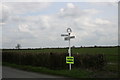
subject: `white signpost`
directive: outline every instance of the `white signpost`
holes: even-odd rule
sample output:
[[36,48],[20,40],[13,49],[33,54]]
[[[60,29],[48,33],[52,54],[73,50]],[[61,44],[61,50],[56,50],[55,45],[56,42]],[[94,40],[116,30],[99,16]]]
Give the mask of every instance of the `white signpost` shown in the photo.
[[[71,32],[72,32],[71,28],[67,28],[67,33],[69,34],[61,34],[61,36],[67,36],[63,39],[69,41],[69,50],[68,48],[69,57],[71,57],[71,48],[70,43],[70,39],[75,38],[75,36],[70,36]],[[69,70],[71,70],[71,62],[69,65]]]

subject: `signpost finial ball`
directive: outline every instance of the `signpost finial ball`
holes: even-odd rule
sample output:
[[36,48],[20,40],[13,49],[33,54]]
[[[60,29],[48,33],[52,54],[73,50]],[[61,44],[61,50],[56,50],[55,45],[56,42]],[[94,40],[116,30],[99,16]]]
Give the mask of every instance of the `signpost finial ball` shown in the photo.
[[70,33],[72,32],[71,28],[67,28],[67,32]]

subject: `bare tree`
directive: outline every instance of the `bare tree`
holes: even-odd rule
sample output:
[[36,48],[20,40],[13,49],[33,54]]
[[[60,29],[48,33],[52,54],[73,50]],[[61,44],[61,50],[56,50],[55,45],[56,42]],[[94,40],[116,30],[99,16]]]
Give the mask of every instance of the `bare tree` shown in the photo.
[[21,47],[21,45],[20,44],[16,44],[18,45],[14,47],[17,49],[20,49]]

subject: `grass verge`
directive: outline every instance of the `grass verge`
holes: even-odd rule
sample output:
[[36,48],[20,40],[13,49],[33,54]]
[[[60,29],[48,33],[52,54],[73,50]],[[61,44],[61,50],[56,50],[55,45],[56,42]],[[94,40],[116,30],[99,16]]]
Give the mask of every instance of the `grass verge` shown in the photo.
[[81,69],[72,69],[71,71],[67,70],[52,70],[47,68],[41,67],[36,67],[23,65],[19,65],[8,63],[3,62],[3,66],[7,66],[19,69],[27,71],[30,71],[40,73],[49,74],[62,76],[74,78],[89,78],[89,75],[93,74],[92,73],[92,72],[87,70]]
[[118,69],[117,65],[110,64],[106,66],[105,67],[103,70],[95,70],[95,71],[83,69],[75,69],[75,68],[70,71],[68,70],[53,70],[43,67],[39,67],[29,66],[23,65],[19,65],[8,63],[3,62],[3,64],[2,62],[3,66],[7,66],[23,70],[28,71],[34,72],[47,74],[56,75],[68,77],[75,78],[118,78]]

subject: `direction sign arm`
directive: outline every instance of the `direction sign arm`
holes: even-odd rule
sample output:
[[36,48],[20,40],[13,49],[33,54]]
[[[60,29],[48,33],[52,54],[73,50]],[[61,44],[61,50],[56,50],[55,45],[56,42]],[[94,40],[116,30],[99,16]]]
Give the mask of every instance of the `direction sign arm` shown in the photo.
[[68,34],[61,34],[61,36],[68,36]]

